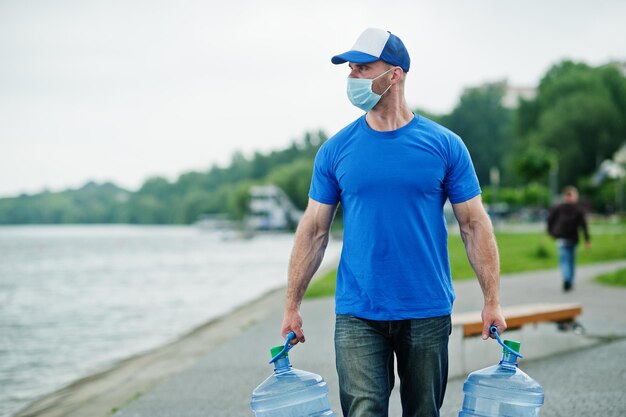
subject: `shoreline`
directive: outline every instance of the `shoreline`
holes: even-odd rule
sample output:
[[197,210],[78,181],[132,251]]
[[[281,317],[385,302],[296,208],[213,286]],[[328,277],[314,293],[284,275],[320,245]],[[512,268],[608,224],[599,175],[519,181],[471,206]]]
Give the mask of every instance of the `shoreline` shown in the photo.
[[[216,389],[208,391],[218,393],[222,405],[233,406],[230,388],[234,385],[228,381],[213,381],[205,372],[222,367],[221,361],[214,361],[210,369],[204,366],[193,367],[211,352],[221,353],[247,352],[236,338],[243,334],[249,338],[258,336],[260,327],[266,335],[282,313],[286,286],[263,293],[256,299],[202,325],[172,343],[122,361],[108,370],[80,380],[33,403],[13,417],[102,417],[109,416],[119,409],[129,406],[131,414],[138,408],[145,407],[141,413],[132,415],[157,415],[156,411],[165,406],[159,400],[167,400],[167,406],[177,411],[167,415],[185,415],[178,407],[179,396],[188,392],[176,390],[167,391],[172,385],[166,379],[176,380],[175,374],[191,371],[213,384]],[[585,313],[580,324],[595,331],[582,340],[604,337],[622,337],[624,329],[623,317],[614,315],[621,305],[623,293],[612,288],[594,284],[592,278],[601,273],[625,266],[626,260],[580,266],[576,299],[585,306]],[[524,302],[553,301],[571,301],[572,292],[565,294],[559,291],[560,278],[556,269],[509,275],[509,280],[503,280],[502,296],[503,304],[512,305]],[[457,302],[460,311],[472,311],[483,301],[478,284],[462,282],[465,297]],[[553,346],[565,352],[571,351],[574,346],[562,337],[569,335],[551,332],[554,341],[561,340]],[[312,367],[327,375],[327,382],[334,379],[328,363],[318,361]],[[536,359],[548,354],[555,356],[543,348],[541,343],[531,343],[539,348]],[[188,386],[192,396],[197,394],[197,386]],[[317,272],[315,279],[328,270],[327,266]],[[323,355],[329,352],[322,349],[317,353]],[[315,306],[319,303],[309,303],[308,307]],[[310,330],[316,328],[312,320]],[[145,400],[141,397],[150,392]]]
[[[161,382],[193,365],[203,357],[219,348],[223,344],[237,337],[248,328],[259,321],[265,320],[268,315],[279,313],[282,318],[287,285],[287,275],[285,270],[284,278],[277,285],[258,293],[248,300],[204,321],[180,335],[175,339],[120,359],[51,391],[33,399],[7,415],[14,417],[106,417],[147,393]],[[338,264],[342,246],[341,240],[331,238],[326,254],[313,280]],[[276,334],[280,329],[280,323],[276,323]]]
[[[257,298],[201,325],[172,342],[122,360],[114,364],[108,369],[80,379],[56,391],[37,399],[16,413],[12,417],[106,417],[149,391],[156,385],[168,377],[187,368],[228,340],[237,336],[247,328],[263,318],[276,308],[282,309],[286,292],[286,285],[262,294]],[[320,268],[316,276],[326,271]]]

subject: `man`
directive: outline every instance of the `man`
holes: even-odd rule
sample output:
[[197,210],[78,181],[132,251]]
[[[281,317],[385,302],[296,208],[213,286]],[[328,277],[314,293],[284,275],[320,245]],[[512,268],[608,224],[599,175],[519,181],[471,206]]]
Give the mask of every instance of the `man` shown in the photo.
[[489,337],[489,325],[496,325],[501,333],[507,328],[499,305],[499,259],[491,224],[481,204],[479,185],[467,150],[458,136],[429,120],[410,111],[404,97],[404,82],[410,66],[410,58],[402,41],[391,33],[378,29],[366,29],[351,50],[331,58],[334,64],[349,63],[348,96],[351,102],[367,113],[333,136],[322,146],[316,158],[307,208],[297,230],[289,268],[289,279],[282,333],[295,332],[298,342],[305,342],[299,306],[309,282],[321,262],[328,239],[330,226],[338,203],[342,204],[344,215],[344,242],[337,277],[335,347],[343,416],[374,417],[387,416],[389,397],[394,384],[394,354],[397,359],[403,416],[438,416],[446,388],[448,367],[448,338],[451,330],[450,317],[454,297],[447,250],[447,231],[443,214],[444,203],[449,197],[459,224],[469,259],[477,275],[484,294],[483,339]]
[[582,230],[585,238],[585,245],[588,250],[591,245],[584,211],[578,203],[578,192],[576,188],[572,186],[566,186],[563,191],[563,203],[554,206],[549,212],[547,222],[548,232],[552,237],[556,238],[559,252],[559,263],[563,279],[563,291],[567,292],[573,289],[573,285],[575,273],[575,265],[576,251],[579,240],[579,231]]

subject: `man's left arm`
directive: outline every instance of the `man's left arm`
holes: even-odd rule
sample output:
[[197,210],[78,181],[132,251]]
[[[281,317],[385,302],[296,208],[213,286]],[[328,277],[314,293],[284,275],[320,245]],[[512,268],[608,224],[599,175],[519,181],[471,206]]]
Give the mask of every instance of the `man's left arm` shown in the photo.
[[[584,211],[581,206],[580,208],[579,221],[579,227],[582,229],[585,241],[585,247],[586,249],[590,249],[591,245],[590,235],[588,229],[588,225],[586,220],[586,216]],[[578,229],[577,232],[578,234]]]
[[498,250],[491,222],[483,206],[480,195],[464,202],[452,205],[454,212],[459,224],[461,235],[469,261],[478,278],[484,297],[484,307],[482,313],[483,327],[482,338],[486,339],[491,336],[489,330],[490,325],[497,325],[499,333],[505,332],[507,326],[501,309],[499,292],[500,288],[500,266]]

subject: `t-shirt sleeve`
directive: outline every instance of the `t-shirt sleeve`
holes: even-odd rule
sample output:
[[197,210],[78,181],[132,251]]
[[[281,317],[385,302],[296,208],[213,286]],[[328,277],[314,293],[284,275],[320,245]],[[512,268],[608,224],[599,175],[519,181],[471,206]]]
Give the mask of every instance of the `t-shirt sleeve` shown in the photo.
[[310,198],[320,203],[332,205],[337,204],[340,199],[340,189],[333,170],[333,165],[329,155],[329,150],[325,143],[317,153],[314,164],[312,178],[309,193]]
[[480,194],[481,191],[477,176],[475,172],[469,152],[465,145],[459,137],[455,135],[451,135],[450,140],[450,150],[448,164],[444,186],[449,199],[452,204],[462,203]]

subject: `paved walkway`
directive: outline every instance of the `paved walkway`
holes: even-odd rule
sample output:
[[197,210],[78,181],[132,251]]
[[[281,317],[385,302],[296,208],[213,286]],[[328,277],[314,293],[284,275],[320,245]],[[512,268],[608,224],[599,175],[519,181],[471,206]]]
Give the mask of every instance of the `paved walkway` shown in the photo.
[[[601,286],[591,281],[597,274],[626,267],[626,261],[579,267],[575,291],[562,293],[558,271],[554,270],[506,276],[502,281],[502,305],[544,302],[579,302],[583,304],[583,313],[579,321],[587,330],[586,336],[560,332],[551,324],[529,326],[517,331],[506,332],[506,337],[522,341],[522,353],[530,353],[529,358],[520,362],[520,367],[544,386],[547,401],[541,412],[542,417],[599,415],[620,417],[626,415],[626,313],[626,289]],[[249,406],[250,393],[273,371],[267,363],[270,347],[281,343],[278,333],[282,318],[283,296],[281,292],[268,295],[266,311],[258,316],[258,320],[247,324],[238,335],[215,347],[189,368],[165,380],[149,392],[125,406],[113,417],[205,417],[252,416]],[[315,372],[323,376],[329,384],[331,405],[337,416],[341,415],[338,397],[332,338],[334,324],[332,299],[305,301],[302,308],[307,342],[294,348],[289,355],[294,367]],[[450,347],[451,358],[457,357],[464,348],[467,369],[480,369],[480,362],[497,363],[501,352],[494,341],[473,340],[461,346],[453,336]],[[457,294],[455,313],[478,310],[482,307],[482,297],[477,281],[470,280],[454,284]],[[457,416],[463,398],[462,387],[465,371],[451,376],[441,416]],[[401,416],[397,389],[391,399],[390,416]],[[479,350],[486,353],[475,354]]]

